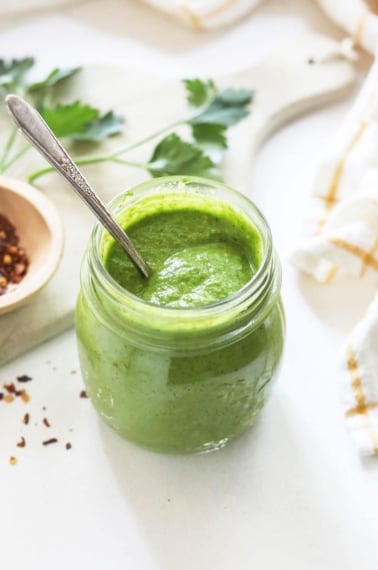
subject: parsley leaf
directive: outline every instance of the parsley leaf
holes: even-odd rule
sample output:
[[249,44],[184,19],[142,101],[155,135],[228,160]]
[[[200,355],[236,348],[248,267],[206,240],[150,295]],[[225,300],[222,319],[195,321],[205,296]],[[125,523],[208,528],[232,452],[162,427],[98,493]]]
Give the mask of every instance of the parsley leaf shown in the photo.
[[191,118],[188,122],[193,125],[206,123],[217,124],[227,127],[234,125],[249,115],[249,111],[246,107],[252,101],[252,92],[245,90],[239,90],[227,89],[218,93],[207,106],[203,108],[201,112]]
[[89,105],[81,103],[79,100],[69,104],[59,104],[52,108],[46,107],[41,109],[41,113],[46,122],[57,137],[69,137],[76,141],[89,142],[99,142],[110,136],[120,133],[123,128],[123,117],[115,115],[111,110],[101,116],[99,110]]
[[196,113],[184,122],[192,127],[192,132],[195,143],[209,156],[214,163],[219,164],[223,156],[224,151],[227,146],[226,131],[228,127],[233,126],[249,114],[248,106],[252,100],[252,91],[244,89],[225,89],[220,92],[212,80],[205,81],[198,79],[184,79],[187,95],[187,100]]
[[57,137],[70,137],[84,133],[88,125],[99,117],[99,110],[79,101],[69,104],[59,104],[52,108],[44,108],[41,113],[46,122]]
[[200,144],[208,144],[206,143],[214,144],[222,148],[227,148],[227,141],[225,133],[226,129],[223,125],[217,124],[193,124],[193,135],[196,141]]
[[219,124],[225,126],[231,126],[237,123],[243,119],[248,116],[249,112],[242,108],[229,108],[218,105],[214,103],[205,111],[190,121],[191,124],[212,123]]
[[220,92],[212,80],[205,81],[198,79],[188,79],[184,81],[187,93],[187,99],[190,105],[199,111],[187,121],[190,125],[201,124],[216,124],[228,127],[237,123],[248,115],[249,111],[247,107],[252,102],[252,91],[244,89],[226,89]]
[[190,105],[194,107],[202,107],[207,103],[213,100],[216,94],[217,90],[215,84],[211,79],[205,82],[199,79],[187,79],[182,81],[186,87],[187,95],[187,100]]
[[[74,140],[98,143],[113,135],[120,133],[123,129],[123,118],[110,111],[103,114],[96,108],[81,101],[61,104],[51,103],[59,94],[54,91],[54,87],[78,73],[81,67],[63,68],[56,67],[41,80],[32,83],[25,81],[25,76],[28,70],[34,66],[35,62],[34,57],[24,57],[26,58],[5,60],[0,58],[0,99],[8,93],[16,93],[27,98],[39,111],[51,129],[59,139],[68,137]],[[17,137],[17,132],[15,126],[9,133],[3,149],[0,149],[0,173],[5,172],[27,152],[32,147],[26,146],[20,151],[14,152],[14,144]],[[35,180],[39,176],[40,172],[44,173],[47,169],[42,169],[28,178]],[[113,155],[100,156],[100,161],[113,160]],[[92,155],[89,162],[93,162]]]
[[194,124],[192,128],[193,136],[197,144],[215,164],[219,164],[227,147],[226,129],[223,125],[213,124],[207,124]]
[[86,125],[83,132],[72,135],[72,138],[77,141],[98,142],[108,137],[122,132],[124,122],[123,117],[115,115],[111,110],[103,115],[97,118]]
[[22,91],[22,79],[24,75],[34,64],[34,58],[30,57],[27,57],[22,59],[12,59],[8,61],[0,58],[0,87],[4,93],[13,91],[14,92],[18,92]]
[[217,95],[217,99],[227,106],[238,106],[240,107],[248,105],[252,100],[253,94],[251,90],[243,89],[233,89],[229,88],[222,91]]
[[156,177],[158,176],[180,174],[185,175],[214,176],[213,168],[215,163],[196,145],[183,141],[175,132],[165,137],[156,147],[148,163],[148,169],[152,176]]
[[33,83],[28,85],[27,92],[32,93],[40,90],[44,90],[52,87],[62,81],[71,77],[81,70],[80,66],[75,68],[68,68],[64,69],[56,68],[49,73],[46,78],[38,82]]

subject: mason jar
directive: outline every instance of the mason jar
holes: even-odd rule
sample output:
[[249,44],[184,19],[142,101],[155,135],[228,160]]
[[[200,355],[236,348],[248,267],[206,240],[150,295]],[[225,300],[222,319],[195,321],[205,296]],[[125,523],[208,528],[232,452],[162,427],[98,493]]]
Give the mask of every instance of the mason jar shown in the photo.
[[82,264],[81,287],[76,310],[76,327],[81,370],[88,395],[102,418],[123,437],[139,445],[157,451],[175,453],[211,451],[223,447],[227,442],[252,425],[266,401],[282,355],[284,340],[284,313],[280,297],[281,275],[280,265],[272,243],[271,232],[263,216],[252,202],[241,194],[218,182],[192,177],[165,177],[144,183],[116,197],[109,205],[111,211],[124,227],[155,207],[170,209],[192,204],[211,203],[215,208],[224,207],[231,208],[256,230],[260,238],[261,263],[248,282],[239,291],[220,301],[205,305],[181,308],[156,305],[142,299],[123,288],[114,280],[105,267],[105,255],[111,237],[99,223],[95,226]]

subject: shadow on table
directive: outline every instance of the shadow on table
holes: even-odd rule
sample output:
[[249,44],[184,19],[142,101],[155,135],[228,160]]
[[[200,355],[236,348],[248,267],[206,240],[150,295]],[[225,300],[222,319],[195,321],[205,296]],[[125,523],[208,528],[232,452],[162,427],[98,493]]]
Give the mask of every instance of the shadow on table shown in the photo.
[[104,448],[127,507],[134,511],[137,524],[142,527],[153,558],[157,563],[156,568],[167,570],[217,569],[222,570],[251,568],[274,569],[279,559],[281,568],[292,567],[293,556],[297,562],[294,567],[307,569],[341,567],[350,570],[358,563],[357,552],[347,543],[350,533],[340,531],[340,522],[345,518],[344,503],[348,504],[346,493],[329,474],[326,465],[319,462],[322,453],[314,450],[311,433],[305,439],[301,433],[301,418],[290,417],[289,411],[275,394],[256,426],[220,451],[202,455],[169,456],[146,451],[122,440],[103,423],[100,430]]
[[372,477],[377,481],[378,481],[378,460],[377,456],[370,456],[366,457],[362,457],[361,460],[362,465],[365,471]]

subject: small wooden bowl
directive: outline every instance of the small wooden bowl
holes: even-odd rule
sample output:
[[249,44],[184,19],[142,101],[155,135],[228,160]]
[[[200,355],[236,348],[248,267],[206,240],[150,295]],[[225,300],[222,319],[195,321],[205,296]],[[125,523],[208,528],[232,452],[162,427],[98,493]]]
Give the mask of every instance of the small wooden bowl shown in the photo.
[[15,227],[20,240],[20,246],[24,248],[29,260],[29,266],[27,272],[19,284],[10,286],[8,291],[0,297],[0,314],[6,313],[28,302],[53,276],[59,264],[63,249],[63,228],[60,216],[54,205],[40,192],[28,184],[5,176],[0,176],[0,213],[7,217]]

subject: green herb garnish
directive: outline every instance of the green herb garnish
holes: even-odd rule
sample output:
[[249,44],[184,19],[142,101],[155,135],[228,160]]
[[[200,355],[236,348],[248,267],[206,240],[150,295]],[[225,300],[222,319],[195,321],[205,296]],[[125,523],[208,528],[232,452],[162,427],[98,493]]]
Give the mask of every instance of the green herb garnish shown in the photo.
[[64,69],[56,68],[49,73],[45,79],[38,82],[29,84],[27,87],[27,92],[31,93],[47,91],[52,87],[55,86],[62,81],[74,75],[81,70],[80,66],[75,68],[68,68]]
[[201,175],[203,176],[211,174],[211,169],[214,165],[213,161],[196,145],[182,140],[175,132],[166,136],[156,147],[151,158],[148,163],[148,169],[153,177],[168,175],[178,175],[183,173],[189,175]]

